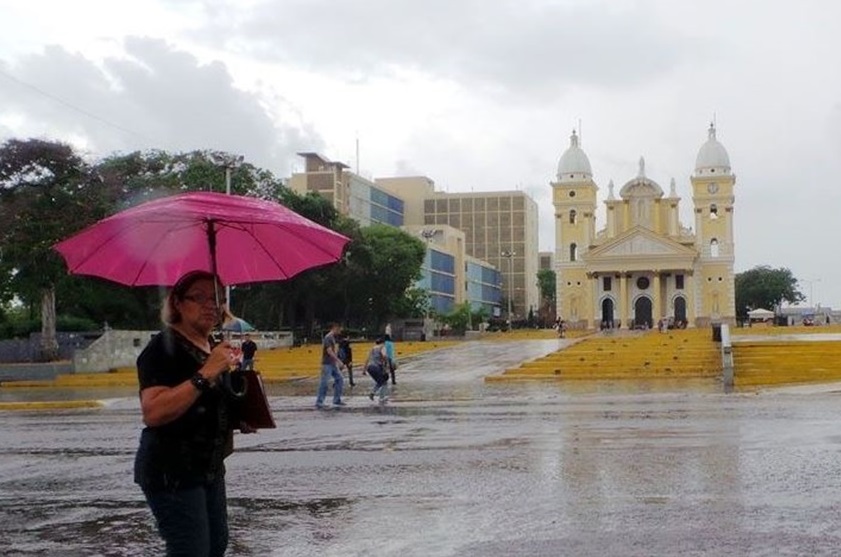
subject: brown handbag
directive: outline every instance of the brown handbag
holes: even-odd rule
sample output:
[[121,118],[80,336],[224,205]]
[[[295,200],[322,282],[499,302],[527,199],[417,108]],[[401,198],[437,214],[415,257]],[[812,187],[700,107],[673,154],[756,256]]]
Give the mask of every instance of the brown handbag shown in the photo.
[[243,370],[234,373],[241,373],[244,379],[245,393],[243,397],[240,401],[240,419],[253,428],[258,429],[273,429],[277,427],[270,408],[262,378],[259,372],[252,370]]

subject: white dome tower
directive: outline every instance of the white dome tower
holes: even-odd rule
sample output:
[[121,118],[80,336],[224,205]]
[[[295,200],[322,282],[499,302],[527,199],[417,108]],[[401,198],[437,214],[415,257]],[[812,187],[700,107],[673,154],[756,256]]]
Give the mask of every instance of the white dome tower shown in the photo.
[[557,166],[556,181],[551,183],[553,190],[553,203],[555,211],[555,255],[557,315],[575,327],[588,327],[594,310],[589,296],[588,281],[584,259],[595,238],[595,216],[598,187],[593,180],[593,174],[589,159],[579,145],[579,137],[573,129],[570,139],[570,145],[562,155]]
[[570,138],[570,146],[562,155],[559,162],[556,176],[559,183],[563,183],[578,182],[592,179],[592,171],[589,159],[586,154],[579,146],[579,138],[574,129]]
[[[736,176],[732,172],[729,156],[725,148],[716,138],[715,124],[710,124],[707,141],[699,148],[694,172],[690,179],[692,185],[695,220],[696,248],[700,255],[693,278],[696,292],[696,315],[702,315],[712,322],[735,323],[735,276],[734,272],[735,252],[733,221],[734,216]],[[697,323],[700,327],[707,324],[700,318]]]
[[724,147],[716,138],[716,130],[715,125],[711,122],[708,132],[708,139],[701,147],[696,158],[695,171],[695,175],[699,177],[706,176],[712,177],[713,176],[729,175],[731,171],[729,155]]

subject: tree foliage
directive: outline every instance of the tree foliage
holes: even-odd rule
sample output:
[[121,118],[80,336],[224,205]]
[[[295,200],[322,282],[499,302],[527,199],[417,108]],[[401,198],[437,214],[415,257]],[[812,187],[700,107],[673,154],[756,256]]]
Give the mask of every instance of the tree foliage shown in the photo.
[[[426,248],[421,241],[393,227],[375,225],[361,229],[359,223],[339,214],[327,199],[315,193],[301,195],[290,190],[270,172],[221,151],[174,153],[156,150],[112,155],[90,166],[67,144],[37,140],[11,140],[0,146],[0,214],[5,226],[0,229],[0,310],[14,298],[30,309],[28,318],[17,318],[19,326],[3,328],[0,333],[27,329],[21,322],[36,319],[33,309],[40,304],[50,305],[50,295],[55,294],[50,327],[54,338],[56,310],[62,323],[77,322],[105,324],[121,328],[149,328],[158,326],[158,311],[164,288],[131,288],[90,277],[71,276],[51,246],[95,221],[147,200],[185,191],[225,191],[226,169],[230,172],[232,193],[276,200],[308,218],[351,238],[342,262],[307,271],[287,281],[234,287],[231,303],[233,311],[264,330],[295,326],[308,333],[331,319],[358,326],[377,326],[390,317],[423,315],[428,306],[428,293],[412,286],[419,276]],[[5,320],[5,311],[0,311],[0,321]],[[42,312],[42,324],[49,314]]]
[[548,269],[540,269],[537,274],[537,280],[542,302],[555,305],[556,299],[556,275],[555,271]]
[[797,280],[789,269],[781,267],[776,269],[766,265],[756,267],[736,275],[735,280],[736,314],[739,318],[743,319],[747,317],[747,312],[753,309],[763,308],[773,310],[783,302],[796,303],[805,300],[804,296],[797,288]]
[[51,359],[57,355],[56,330],[56,290],[62,283],[73,280],[68,277],[63,262],[51,247],[57,242],[103,216],[106,210],[102,202],[101,183],[93,178],[89,167],[68,144],[37,139],[24,140],[10,139],[0,146],[0,223],[0,288],[7,302],[13,295],[31,308],[40,307],[42,323],[42,358]]

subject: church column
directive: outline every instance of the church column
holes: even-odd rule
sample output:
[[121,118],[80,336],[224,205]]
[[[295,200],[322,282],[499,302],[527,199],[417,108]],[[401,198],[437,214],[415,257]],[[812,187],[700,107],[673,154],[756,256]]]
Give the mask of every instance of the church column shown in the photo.
[[599,275],[595,272],[590,279],[591,287],[592,313],[593,323],[595,328],[599,328],[601,317],[600,313],[601,309],[599,301]]
[[628,327],[628,321],[627,302],[628,298],[627,285],[627,276],[625,272],[620,272],[619,297],[619,307],[617,308],[618,318],[621,322],[621,326],[627,329]]
[[653,290],[654,294],[653,299],[653,316],[654,326],[657,326],[657,322],[662,318],[662,311],[663,303],[662,305],[661,279],[659,271],[655,271],[653,279]]
[[696,317],[696,308],[695,277],[692,269],[686,269],[684,283],[686,289],[687,307],[687,321],[688,326],[694,326]]

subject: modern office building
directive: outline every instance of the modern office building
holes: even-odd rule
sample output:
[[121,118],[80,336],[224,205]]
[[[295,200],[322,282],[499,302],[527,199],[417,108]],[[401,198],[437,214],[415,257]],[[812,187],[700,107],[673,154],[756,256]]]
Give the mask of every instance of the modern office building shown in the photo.
[[735,178],[727,151],[717,139],[715,126],[710,125],[708,139],[699,149],[690,183],[694,213],[694,231],[682,225],[679,219],[679,198],[674,178],[667,196],[657,183],[646,175],[644,159],[640,159],[638,174],[623,185],[616,197],[612,180],[608,185],[606,227],[596,233],[595,216],[598,190],[588,158],[581,147],[574,131],[569,146],[560,158],[556,181],[552,183],[556,223],[557,314],[576,327],[592,327],[601,323],[650,328],[663,318],[693,326],[704,326],[718,322],[735,323],[733,214]]
[[[288,187],[299,193],[315,192],[329,200],[339,212],[356,220],[363,226],[378,223],[399,227],[421,238],[428,246],[422,269],[422,277],[417,286],[429,290],[432,309],[439,313],[448,313],[457,305],[469,301],[474,311],[484,306],[490,316],[499,316],[500,310],[502,281],[500,273],[494,265],[468,255],[465,232],[445,224],[432,227],[424,226],[424,201],[412,195],[405,201],[399,193],[351,172],[344,163],[331,161],[318,153],[299,153],[305,160],[305,172],[292,174]],[[421,179],[431,186],[432,180]]]
[[375,183],[348,170],[348,166],[343,163],[331,161],[316,153],[299,153],[305,160],[305,172],[293,174],[289,182],[289,188],[299,193],[315,192],[328,199],[340,213],[355,219],[363,226],[378,223],[399,227],[404,224],[404,201],[378,187]]
[[467,255],[491,264],[503,275],[503,297],[507,301],[510,296],[513,319],[526,318],[530,309],[537,311],[539,304],[539,293],[537,283],[538,257],[538,205],[524,192],[517,191],[449,193],[435,191],[434,182],[426,177],[377,178],[375,184],[404,199],[407,209],[404,214],[407,224],[430,227],[448,225],[464,232]]
[[438,313],[448,313],[456,306],[468,301],[473,311],[485,308],[489,316],[498,316],[502,295],[502,277],[498,270],[488,263],[466,255],[464,248],[465,233],[447,225],[433,227],[415,226],[404,226],[403,229],[423,240],[428,245],[422,271],[423,276],[417,285],[430,291],[431,308]]

